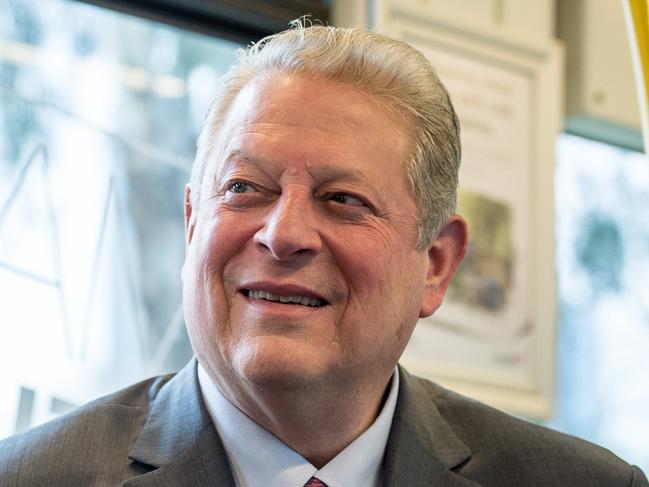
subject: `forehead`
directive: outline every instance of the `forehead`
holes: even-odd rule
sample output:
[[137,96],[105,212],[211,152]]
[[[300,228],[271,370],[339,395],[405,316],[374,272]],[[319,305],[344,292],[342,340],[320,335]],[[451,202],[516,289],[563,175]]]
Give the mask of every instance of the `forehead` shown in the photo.
[[379,124],[389,122],[399,125],[404,123],[405,118],[398,109],[376,95],[370,94],[343,82],[316,77],[301,73],[290,74],[282,73],[273,73],[255,78],[244,87],[232,108],[241,110],[246,105],[255,110],[244,112],[253,119],[271,116],[285,116],[297,121],[303,117],[311,122],[320,122],[319,125],[325,128],[332,122],[345,124],[350,129],[366,128],[374,123]]
[[319,166],[322,173],[331,173],[344,169],[350,172],[386,171],[394,177],[405,179],[405,163],[410,147],[413,122],[409,117],[384,100],[343,83],[302,74],[273,73],[254,77],[236,96],[226,116],[215,145],[215,157],[210,158],[215,170],[234,153],[245,153],[247,158],[265,162],[269,166],[284,166],[289,163]]

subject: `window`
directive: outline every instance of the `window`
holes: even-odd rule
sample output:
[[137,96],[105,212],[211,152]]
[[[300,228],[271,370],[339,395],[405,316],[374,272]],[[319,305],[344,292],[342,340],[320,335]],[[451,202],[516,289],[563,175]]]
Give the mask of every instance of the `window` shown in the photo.
[[558,334],[558,381],[556,414],[551,426],[605,446],[623,458],[649,472],[649,391],[647,375],[649,368],[649,294],[647,280],[649,272],[649,164],[645,155],[570,135],[563,135],[558,141],[556,180],[556,214],[557,260],[560,319]]
[[0,394],[4,406],[0,414],[0,438],[34,425],[87,400],[153,374],[180,368],[191,355],[180,309],[180,270],[184,255],[182,199],[194,152],[194,144],[217,80],[233,60],[237,44],[68,0],[10,0],[0,3],[0,294],[3,298],[0,313]]

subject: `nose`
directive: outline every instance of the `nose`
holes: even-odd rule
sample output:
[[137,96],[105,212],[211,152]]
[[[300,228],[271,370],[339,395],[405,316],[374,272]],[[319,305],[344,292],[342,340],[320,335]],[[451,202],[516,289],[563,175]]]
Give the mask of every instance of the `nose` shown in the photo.
[[267,216],[263,227],[259,229],[254,238],[256,243],[271,254],[276,259],[282,261],[289,261],[298,257],[317,255],[322,246],[322,242],[312,201],[310,195],[303,195],[283,193],[272,206]]

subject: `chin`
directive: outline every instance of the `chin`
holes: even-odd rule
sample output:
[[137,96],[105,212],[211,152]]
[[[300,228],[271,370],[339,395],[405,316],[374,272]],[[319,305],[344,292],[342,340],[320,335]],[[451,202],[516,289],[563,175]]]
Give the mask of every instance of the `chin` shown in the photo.
[[266,340],[248,347],[244,350],[238,350],[234,357],[232,363],[237,374],[245,381],[260,388],[280,390],[288,390],[299,389],[310,386],[328,376],[332,372],[326,365],[325,357],[314,355],[311,347],[302,347],[289,343],[278,344],[276,340]]

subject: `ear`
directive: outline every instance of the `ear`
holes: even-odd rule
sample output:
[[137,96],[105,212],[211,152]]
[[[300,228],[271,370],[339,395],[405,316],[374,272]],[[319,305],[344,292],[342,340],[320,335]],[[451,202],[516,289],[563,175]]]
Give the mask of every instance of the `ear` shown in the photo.
[[468,232],[466,220],[458,215],[452,215],[429,247],[428,252],[429,265],[426,280],[426,286],[419,317],[423,318],[432,315],[441,305],[449,284],[465,254],[468,243]]
[[185,185],[184,208],[184,219],[185,227],[186,245],[190,244],[192,239],[195,225],[195,219],[192,218],[192,214],[193,210],[191,202],[191,187],[189,183]]

